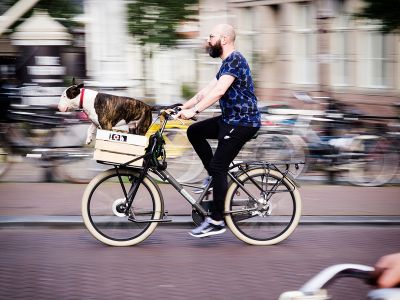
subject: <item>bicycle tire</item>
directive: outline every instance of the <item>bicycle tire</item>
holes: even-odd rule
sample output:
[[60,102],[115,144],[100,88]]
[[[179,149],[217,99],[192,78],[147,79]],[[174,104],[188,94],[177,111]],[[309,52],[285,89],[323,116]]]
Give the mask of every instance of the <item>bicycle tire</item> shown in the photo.
[[6,146],[0,145],[0,178],[5,175],[10,168],[12,163],[10,160],[10,151]]
[[[260,134],[255,141],[256,144],[254,145],[253,149],[255,149],[255,160],[260,161],[264,161],[268,162],[273,161],[306,161],[306,151],[307,147],[305,141],[300,137],[295,135],[273,134]],[[290,165],[290,171],[293,177],[295,178],[302,174],[304,174],[306,170],[306,164],[299,164],[297,170],[294,165]]]
[[240,188],[236,182],[232,181],[228,188],[225,203],[225,211],[231,211],[225,215],[225,220],[227,225],[235,236],[242,241],[252,245],[274,245],[284,240],[290,236],[298,225],[301,214],[301,198],[298,189],[293,182],[277,171],[260,168],[254,168],[241,174],[237,178],[247,189],[251,191],[252,195],[256,196],[256,191],[260,196],[259,189],[253,184],[252,180],[258,183],[262,190],[270,189],[273,183],[279,180],[281,182],[278,186],[277,192],[272,194],[268,202],[271,214],[262,216],[255,216],[248,212],[239,212],[235,213],[234,211],[242,210],[256,205],[245,192]]
[[366,155],[358,161],[353,162],[349,164],[348,181],[352,184],[358,186],[372,187],[375,186],[381,186],[390,182],[396,176],[399,163],[399,154],[395,148],[392,145],[388,139],[380,137],[370,136],[361,136],[355,139],[352,144],[350,149],[355,153],[360,153]]
[[72,158],[67,158],[60,161],[60,164],[56,165],[56,171],[59,176],[65,181],[72,183],[88,183],[92,180],[94,176],[105,170],[109,168],[109,166],[98,164],[93,158],[93,149],[89,148],[87,149],[83,148],[72,153]]
[[[145,222],[148,220],[161,219],[163,212],[163,204],[162,195],[158,187],[153,180],[146,176],[140,185],[135,198],[132,203],[131,212],[136,216],[136,220],[140,220],[145,223],[136,223],[128,220],[128,216],[118,211],[117,206],[126,200],[115,169],[110,169],[99,174],[89,183],[84,192],[82,200],[82,214],[85,225],[91,234],[98,240],[110,246],[131,246],[140,243],[150,236],[157,226],[158,222]],[[131,169],[123,169],[118,171],[121,176],[127,192],[128,193],[132,178],[137,178],[138,172]]]

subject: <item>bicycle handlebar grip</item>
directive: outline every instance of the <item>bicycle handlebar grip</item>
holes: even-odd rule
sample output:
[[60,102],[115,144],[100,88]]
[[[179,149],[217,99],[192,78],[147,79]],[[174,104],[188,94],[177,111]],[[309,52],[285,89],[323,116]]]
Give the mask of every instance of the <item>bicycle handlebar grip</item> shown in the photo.
[[[173,108],[174,114],[176,114],[183,109],[180,107],[175,107]],[[198,120],[196,116],[194,116],[189,119],[195,121],[196,121]]]
[[[378,280],[382,274],[385,270],[385,268],[375,268],[374,271],[370,272],[370,276],[366,281],[367,283],[373,286],[378,286]],[[394,288],[400,288],[400,284],[398,284],[393,287]]]

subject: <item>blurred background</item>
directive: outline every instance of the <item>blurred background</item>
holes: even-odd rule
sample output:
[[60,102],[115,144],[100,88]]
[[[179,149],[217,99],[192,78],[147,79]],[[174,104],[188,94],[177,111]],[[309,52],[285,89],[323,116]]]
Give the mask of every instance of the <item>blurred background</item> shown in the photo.
[[[80,112],[58,113],[56,107],[62,91],[71,84],[73,77],[87,87],[110,93],[138,98],[150,104],[170,104],[188,99],[214,77],[221,63],[219,59],[211,59],[204,49],[204,43],[212,27],[219,23],[230,23],[237,29],[236,47],[245,55],[252,69],[259,105],[263,113],[263,126],[257,139],[250,142],[240,154],[238,160],[248,159],[306,161],[292,173],[302,179],[328,180],[332,183],[343,180],[357,185],[376,186],[398,182],[399,140],[400,39],[396,31],[400,26],[399,18],[392,13],[397,1],[335,0],[295,1],[191,0],[107,0],[57,0],[5,0],[0,3],[1,146],[0,151],[0,174],[7,180],[32,180],[30,174],[39,166],[45,181],[64,180],[75,182],[86,182],[102,167],[91,160],[92,148],[83,146],[88,122]],[[186,126],[177,125],[170,128],[167,149],[171,169],[181,182],[197,182],[205,173],[185,137]],[[202,117],[218,114],[220,110],[216,107],[206,111]],[[21,163],[13,166],[16,175],[10,174],[10,164]]]

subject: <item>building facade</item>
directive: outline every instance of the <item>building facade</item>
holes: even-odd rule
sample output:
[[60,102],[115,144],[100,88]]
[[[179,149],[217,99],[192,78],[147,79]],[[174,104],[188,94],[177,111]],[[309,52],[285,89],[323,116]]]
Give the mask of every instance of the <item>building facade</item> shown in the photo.
[[[184,98],[183,88],[189,88],[193,92],[203,87],[216,73],[220,65],[220,59],[211,59],[202,47],[212,27],[219,23],[231,23],[237,30],[236,47],[248,58],[253,74],[258,98],[265,102],[283,101],[293,105],[299,105],[292,95],[293,91],[305,91],[320,95],[329,95],[376,113],[392,114],[391,103],[399,101],[400,83],[400,35],[383,35],[374,21],[357,19],[352,16],[363,6],[363,0],[218,0],[199,0],[198,21],[190,26],[190,34],[182,34],[190,39],[184,39],[173,49],[163,50],[155,46],[147,46],[151,56],[143,57],[143,51],[133,37],[128,34],[126,18],[127,0],[83,0],[84,13],[79,19],[84,28],[81,47],[86,56],[85,67],[80,64],[75,68],[86,68],[86,83],[98,89],[111,90],[116,93],[138,97],[146,97],[157,103],[174,103]],[[7,63],[9,54],[2,45],[1,53]],[[73,63],[76,56],[67,55]],[[1,70],[9,70],[5,63]]]
[[[273,101],[290,101],[292,91],[306,91],[331,96],[359,106],[371,112],[390,113],[392,103],[398,100],[400,90],[399,67],[400,50],[399,36],[392,34],[384,35],[379,30],[379,25],[372,21],[356,19],[354,13],[359,12],[363,4],[362,0],[320,0],[312,1],[274,0],[245,1],[241,0],[226,0],[217,15],[222,15],[237,28],[237,48],[244,53],[250,62],[255,78],[258,98]],[[203,1],[203,6],[212,7],[213,1]],[[202,19],[209,19],[206,14]]]

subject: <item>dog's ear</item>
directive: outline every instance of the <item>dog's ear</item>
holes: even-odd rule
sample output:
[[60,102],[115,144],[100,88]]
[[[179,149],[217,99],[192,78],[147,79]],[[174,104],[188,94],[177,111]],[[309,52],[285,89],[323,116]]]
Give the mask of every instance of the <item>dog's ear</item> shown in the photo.
[[76,85],[74,76],[72,80],[72,85]]
[[80,93],[80,88],[77,86],[73,86],[69,87],[66,91],[66,94],[67,98],[72,99],[73,99],[79,95]]
[[84,83],[82,83],[78,85],[77,88],[79,89],[84,87]]

